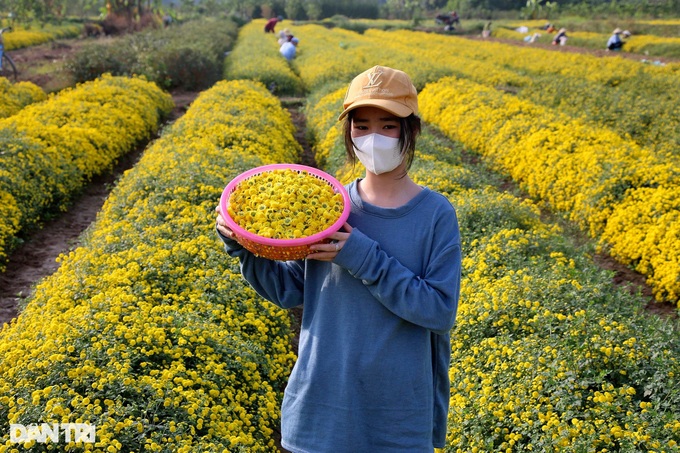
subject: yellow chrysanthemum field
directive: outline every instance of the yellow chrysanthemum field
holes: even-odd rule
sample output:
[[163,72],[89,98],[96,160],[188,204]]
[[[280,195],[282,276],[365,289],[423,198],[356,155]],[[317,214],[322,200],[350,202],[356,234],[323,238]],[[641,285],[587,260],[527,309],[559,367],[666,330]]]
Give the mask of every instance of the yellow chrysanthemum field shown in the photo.
[[235,187],[229,198],[228,213],[238,226],[251,233],[265,238],[280,239],[296,239],[312,236],[328,229],[339,219],[344,207],[342,195],[334,191],[331,185],[308,173],[287,168],[261,172],[247,179]]
[[[391,32],[369,29],[363,34],[311,25],[293,26],[301,44],[295,61],[282,65],[274,40],[262,40],[262,20],[243,25],[235,51],[228,56],[224,80],[202,93],[183,116],[148,145],[137,165],[122,176],[79,247],[60,257],[59,271],[41,281],[20,315],[0,331],[0,453],[34,451],[275,452],[282,393],[295,358],[291,315],[262,300],[240,277],[238,263],[225,254],[214,230],[215,207],[226,184],[244,171],[271,163],[298,163],[302,152],[291,117],[277,95],[304,94],[306,126],[318,167],[345,183],[364,172],[345,163],[343,139],[337,120],[346,86],[353,75],[377,63],[402,68],[416,81],[424,127],[411,173],[414,180],[444,194],[457,209],[463,241],[463,276],[458,321],[452,332],[451,393],[446,451],[680,452],[680,335],[677,322],[652,317],[641,311],[646,299],[612,283],[611,274],[593,264],[598,246],[646,275],[658,299],[677,304],[680,290],[678,194],[678,66],[655,67],[616,58],[601,59],[402,30]],[[142,80],[108,77],[27,107],[0,122],[0,137],[15,156],[0,156],[0,234],[9,238],[46,203],[57,203],[85,179],[158,127],[158,119],[168,108],[168,96]],[[78,423],[96,426],[95,442],[13,442],[10,427],[45,423]],[[99,117],[79,89],[100,100],[107,113]],[[134,109],[104,99],[135,95]],[[593,241],[574,242],[567,227],[591,236]],[[644,98],[623,114],[620,102]],[[522,192],[499,191],[512,180]],[[268,45],[272,48],[256,54],[245,50]],[[41,184],[26,176],[40,169]],[[53,188],[46,202],[41,183]]]

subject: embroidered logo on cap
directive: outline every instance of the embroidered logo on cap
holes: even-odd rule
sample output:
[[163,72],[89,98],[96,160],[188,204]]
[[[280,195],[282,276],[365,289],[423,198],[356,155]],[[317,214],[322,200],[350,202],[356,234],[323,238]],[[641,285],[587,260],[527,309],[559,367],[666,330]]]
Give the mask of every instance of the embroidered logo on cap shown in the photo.
[[380,68],[376,68],[373,72],[367,74],[368,79],[368,84],[363,87],[364,89],[377,87],[383,82],[378,80],[383,73],[383,72],[378,69]]

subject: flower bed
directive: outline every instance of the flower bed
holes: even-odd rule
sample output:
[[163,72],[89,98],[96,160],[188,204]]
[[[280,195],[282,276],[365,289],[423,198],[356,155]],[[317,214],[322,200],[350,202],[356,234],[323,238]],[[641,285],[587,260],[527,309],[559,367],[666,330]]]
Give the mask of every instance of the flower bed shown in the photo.
[[0,77],[0,118],[5,118],[15,114],[28,105],[37,102],[45,100],[47,97],[46,93],[38,86],[30,82],[24,82],[12,83],[5,78]]
[[11,117],[0,119],[0,142],[4,151],[0,157],[0,196],[4,201],[0,206],[0,268],[18,240],[17,236],[22,229],[35,226],[53,211],[63,209],[91,177],[111,169],[118,159],[142,141],[150,138],[160,125],[161,118],[169,112],[173,105],[171,98],[156,86],[141,79],[106,77],[63,91],[43,102],[30,105]]
[[14,28],[12,31],[5,34],[3,36],[5,42],[6,50],[11,50],[38,45],[50,42],[57,39],[78,37],[82,32],[82,25],[63,25],[59,26],[52,26],[40,27],[40,30],[30,29],[26,29],[20,26]]
[[[680,192],[680,183],[671,159],[661,160],[653,153],[604,129],[599,129],[483,86],[451,78],[431,85],[420,93],[423,119],[430,121],[451,137],[480,152],[497,168],[511,175],[532,196],[544,201],[551,209],[562,212],[571,220],[611,249],[612,254],[623,262],[635,265],[637,269],[647,275],[658,300],[678,301],[680,294],[680,235],[676,225],[680,206],[670,194]],[[647,201],[658,199],[653,211],[636,201],[642,197]]]
[[[240,277],[237,263],[222,250],[214,230],[214,209],[227,182],[246,169],[263,164],[261,157],[280,148],[270,142],[287,134],[286,141],[293,144],[291,120],[263,86],[248,82],[222,82],[200,95],[185,115],[148,148],[136,166],[124,175],[105,203],[83,246],[60,258],[60,269],[37,287],[36,294],[19,317],[0,333],[0,452],[12,446],[7,436],[10,423],[79,422],[96,425],[96,442],[89,447],[96,451],[165,451],[169,452],[226,451],[270,452],[274,448],[273,430],[277,428],[281,395],[295,355],[290,350],[290,319],[286,312],[260,299]],[[228,116],[235,125],[242,118],[255,117],[268,110],[275,114],[253,129],[236,129],[222,120]],[[27,443],[31,451],[48,451],[45,444]],[[286,147],[286,158],[293,160],[299,147]]]

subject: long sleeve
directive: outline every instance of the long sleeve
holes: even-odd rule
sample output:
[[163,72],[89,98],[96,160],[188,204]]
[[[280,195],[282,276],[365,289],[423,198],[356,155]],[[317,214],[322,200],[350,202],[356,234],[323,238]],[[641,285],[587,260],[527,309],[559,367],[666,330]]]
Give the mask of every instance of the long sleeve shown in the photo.
[[289,308],[303,304],[304,282],[304,261],[290,261],[284,262],[271,260],[256,256],[236,241],[224,236],[217,231],[218,235],[225,245],[225,249],[230,256],[239,259],[241,271],[243,276],[258,294],[282,308]]
[[[422,273],[416,274],[382,249],[378,242],[369,238],[358,229],[354,230],[335,261],[339,265],[346,268],[354,277],[360,279],[378,301],[395,314],[405,320],[440,334],[448,333],[455,323],[460,285],[461,259],[460,236],[455,212],[451,211],[436,221],[427,262]],[[405,247],[410,247],[410,238],[404,237]]]

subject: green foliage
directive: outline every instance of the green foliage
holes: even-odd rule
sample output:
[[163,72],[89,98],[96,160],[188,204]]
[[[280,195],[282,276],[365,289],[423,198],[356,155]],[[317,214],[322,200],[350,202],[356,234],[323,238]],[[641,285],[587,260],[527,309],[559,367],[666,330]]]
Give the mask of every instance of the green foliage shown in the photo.
[[80,83],[94,79],[100,75],[106,73],[117,75],[125,74],[129,70],[126,62],[127,55],[124,47],[120,46],[113,42],[107,42],[102,44],[96,43],[85,46],[68,60],[65,65],[66,69],[71,73],[75,82]]
[[[582,78],[550,74],[534,76],[534,83],[520,90],[520,96],[531,100],[535,103],[549,107],[576,117],[584,117],[605,127],[617,131],[623,136],[630,136],[635,142],[651,149],[659,149],[680,150],[680,131],[677,126],[680,119],[680,111],[671,107],[674,101],[668,96],[663,96],[662,93],[673,93],[677,84],[677,76],[658,74],[654,76],[639,70],[638,72],[622,82],[613,76],[610,84],[601,84]],[[676,51],[680,52],[680,48],[676,47]]]
[[352,31],[361,34],[369,28],[370,28],[370,25],[364,22],[358,21],[354,21],[350,20],[345,16],[339,15],[335,15],[329,19],[323,20],[322,25],[329,27],[337,27]]
[[77,83],[93,79],[104,73],[110,73],[114,75],[142,75],[166,89],[179,88],[190,90],[198,90],[208,88],[221,78],[224,54],[232,45],[237,35],[237,26],[232,20],[202,19],[166,29],[139,33],[104,43],[97,42],[85,47],[67,61],[66,67]]
[[662,56],[670,58],[680,58],[680,47],[675,44],[671,43],[651,43],[642,47],[641,51],[646,54],[651,55],[655,55]]
[[633,17],[643,15],[657,17],[668,15],[675,18],[680,7],[678,0],[655,1],[633,0],[601,1],[589,0],[571,0],[573,1],[560,2],[560,9],[562,13],[584,17],[609,17],[613,16],[624,17]]

